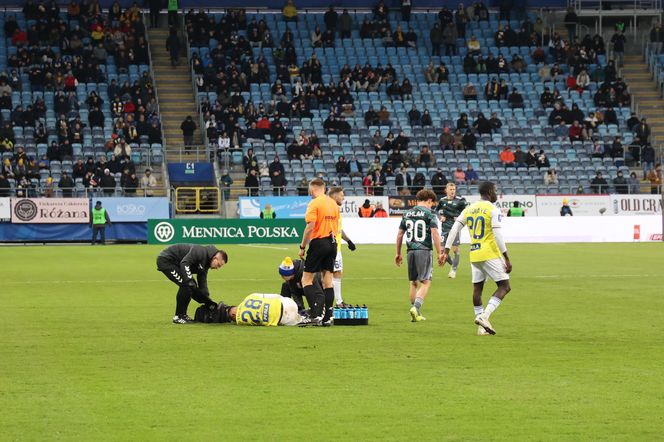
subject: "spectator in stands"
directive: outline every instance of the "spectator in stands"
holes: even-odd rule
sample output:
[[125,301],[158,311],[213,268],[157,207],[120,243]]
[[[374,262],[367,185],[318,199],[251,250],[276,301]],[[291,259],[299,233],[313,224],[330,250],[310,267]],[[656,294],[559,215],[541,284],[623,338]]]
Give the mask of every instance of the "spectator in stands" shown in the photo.
[[473,165],[469,163],[465,172],[465,179],[467,183],[473,185],[478,183],[479,179],[478,173],[474,170]]
[[377,203],[376,201],[376,207],[374,211],[373,217],[378,218],[388,218],[388,215],[383,206],[382,202],[378,201]]
[[646,121],[646,118],[642,118],[640,124],[633,129],[635,136],[639,138],[643,146],[648,142],[651,132],[650,128]]
[[523,108],[524,106],[524,101],[522,95],[517,91],[516,87],[513,87],[511,93],[508,97],[508,102],[511,108]]
[[628,181],[628,193],[631,194],[637,194],[641,193],[641,184],[635,172],[631,172]]
[[537,165],[538,155],[536,151],[536,147],[532,145],[529,149],[528,153],[526,156],[526,165],[529,167],[536,167]]
[[6,176],[2,173],[0,171],[0,197],[9,197],[11,194],[11,185],[9,181]]
[[166,48],[169,52],[170,59],[172,68],[178,66],[179,62],[179,54],[182,46],[178,35],[176,27],[171,27],[169,31],[166,42]]
[[620,136],[616,136],[612,144],[611,151],[611,158],[613,159],[614,163],[617,167],[621,167],[624,163],[624,148],[622,144]]
[[363,168],[362,164],[357,158],[354,154],[351,159],[348,163],[349,176],[352,177],[362,177]]
[[253,148],[249,148],[243,158],[243,162],[244,172],[247,173],[252,169],[258,171],[258,162],[254,152]]
[[387,126],[391,126],[390,116],[389,112],[385,106],[381,106],[381,108],[379,112],[378,113],[379,124],[382,125]]
[[475,56],[480,54],[480,47],[481,49],[480,43],[477,39],[475,35],[472,35],[470,39],[467,43],[468,53],[471,55]]
[[662,167],[660,163],[656,164],[654,169],[650,169],[648,173],[647,179],[651,184],[651,194],[661,194],[662,176]]
[[415,104],[414,103],[411,109],[408,113],[408,115],[409,121],[411,126],[420,126],[421,124],[421,113],[417,108]]
[[134,171],[132,173],[129,169],[125,169],[121,178],[121,186],[124,191],[124,195],[128,197],[132,197],[136,195],[136,191],[139,186],[139,181]]
[[311,37],[311,46],[315,48],[322,47],[323,43],[323,34],[319,26],[316,26],[315,30],[312,32]]
[[185,120],[181,124],[180,128],[183,135],[183,139],[185,150],[189,150],[190,147],[194,145],[194,133],[197,128],[196,124],[191,116],[187,116]]
[[484,91],[486,101],[487,100],[499,100],[500,94],[500,85],[496,78],[492,78],[485,86]]
[[570,43],[573,44],[576,39],[576,30],[579,20],[577,15],[575,12],[573,7],[569,7],[566,14],[564,18],[564,22],[568,33]]
[[346,161],[344,155],[340,156],[335,166],[336,171],[339,178],[349,176],[350,172],[350,164]]
[[444,28],[442,33],[443,39],[445,46],[445,55],[450,56],[457,55],[456,41],[458,37],[457,28],[450,23]]
[[73,196],[73,191],[75,184],[71,177],[67,173],[63,171],[60,179],[58,183],[58,187],[62,192],[62,197],[68,198]]
[[102,190],[105,196],[113,196],[114,192],[115,192],[116,182],[115,178],[110,174],[110,170],[108,168],[104,169],[104,170],[99,183],[99,186]]
[[432,56],[441,56],[440,48],[443,42],[443,32],[440,26],[439,22],[436,22],[433,27],[430,31],[429,35],[432,47]]
[[395,184],[397,188],[397,192],[401,195],[409,195],[409,188],[412,184],[412,177],[408,172],[406,166],[401,166],[398,172],[395,177]]
[[463,96],[463,97],[466,101],[473,100],[477,100],[477,89],[472,82],[469,81],[464,87],[462,92]]
[[653,53],[657,55],[661,53],[664,42],[664,30],[662,29],[661,22],[657,21],[650,32],[649,39],[650,37],[650,47]]
[[424,145],[421,150],[416,162],[419,168],[420,167],[430,168],[435,166],[435,157],[430,151],[428,146]]
[[464,135],[462,133],[460,129],[456,129],[454,133],[453,149],[456,150],[462,150],[464,149],[463,140]]
[[549,169],[544,173],[543,180],[543,184],[547,186],[554,185],[558,185],[558,178],[557,173],[555,169]]
[[383,195],[384,190],[383,186],[386,184],[385,173],[377,170],[373,172],[372,180],[373,190],[373,195],[379,196]]
[[143,189],[143,193],[145,197],[150,197],[154,196],[154,190],[157,186],[157,182],[156,178],[152,175],[152,171],[149,168],[145,170],[144,175],[141,179],[141,188]]
[[569,138],[570,142],[579,141],[583,141],[582,132],[582,128],[577,120],[574,120],[572,125],[570,127],[568,132],[569,134]]
[[600,194],[604,193],[608,191],[608,185],[607,181],[603,177],[601,172],[597,172],[596,177],[592,179],[590,185],[591,189],[594,194]]
[[641,163],[643,171],[643,179],[645,180],[647,176],[647,172],[654,167],[655,153],[654,149],[650,143],[647,143],[641,147]]
[[527,166],[527,156],[526,152],[523,151],[520,146],[516,146],[514,154],[515,160],[514,159],[515,167],[520,168],[526,168]]
[[450,132],[450,128],[446,126],[443,130],[443,134],[441,134],[440,139],[440,149],[443,150],[453,150],[454,148],[454,138],[452,134]]
[[623,171],[618,171],[616,176],[613,180],[614,189],[617,194],[629,194],[629,184],[627,180],[623,175]]
[[479,134],[491,134],[492,130],[490,122],[486,119],[484,115],[480,112],[472,126]]
[[432,119],[428,109],[425,108],[422,115],[421,124],[424,127],[428,126],[432,126]]
[[501,163],[502,163],[504,167],[508,168],[509,167],[514,167],[515,165],[515,156],[513,152],[512,151],[510,146],[505,146],[503,150],[499,155]]
[[468,129],[463,136],[462,139],[463,148],[466,150],[476,150],[477,138],[474,134],[472,129]]
[[612,35],[611,42],[613,45],[613,52],[614,58],[617,62],[618,68],[623,67],[624,61],[624,56],[625,44],[627,40],[622,29]]
[[[445,175],[440,167],[439,167],[436,172],[432,175],[431,180],[431,185],[434,192],[438,195],[442,194],[446,185],[447,185],[448,181]],[[417,182],[414,181],[413,187],[419,187]],[[417,174],[416,176],[416,181],[417,181]],[[412,189],[413,191],[416,189]]]
[[456,184],[465,184],[466,180],[465,172],[463,171],[461,167],[457,166],[457,167],[454,173],[454,180]]
[[258,191],[259,183],[257,175],[257,169],[250,168],[245,179],[244,187],[247,188],[248,196],[258,196]]
[[288,0],[282,10],[282,14],[284,21],[289,22],[295,22],[298,20],[297,13],[298,15],[297,9],[295,5],[293,0]]
[[352,17],[349,13],[347,9],[344,9],[341,15],[338,20],[338,27],[340,38],[342,39],[351,38],[351,33],[353,21]]
[[546,168],[550,168],[551,166],[549,160],[544,151],[545,150],[540,150],[537,159],[537,164],[538,169]]

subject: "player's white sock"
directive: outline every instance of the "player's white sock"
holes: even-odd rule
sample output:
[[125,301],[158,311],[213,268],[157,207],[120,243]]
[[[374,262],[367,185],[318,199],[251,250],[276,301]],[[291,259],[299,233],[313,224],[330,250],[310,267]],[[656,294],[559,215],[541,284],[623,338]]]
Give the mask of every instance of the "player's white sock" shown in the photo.
[[475,316],[481,315],[482,314],[484,310],[483,311],[483,306],[479,305],[481,306],[474,306],[474,310]]
[[492,296],[488,303],[486,308],[485,311],[485,315],[487,318],[498,308],[501,303],[500,299],[494,296]]
[[333,286],[335,299],[335,303],[338,304],[342,304],[343,302],[341,291],[341,286],[342,280],[337,278],[333,278]]

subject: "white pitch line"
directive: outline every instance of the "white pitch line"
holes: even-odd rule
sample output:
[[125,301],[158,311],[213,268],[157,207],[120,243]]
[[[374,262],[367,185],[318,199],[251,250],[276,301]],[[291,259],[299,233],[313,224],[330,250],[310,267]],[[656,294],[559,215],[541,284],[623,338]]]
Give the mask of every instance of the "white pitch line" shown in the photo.
[[262,248],[266,249],[283,250],[289,250],[288,248],[284,247],[266,246],[262,245],[248,244],[242,244],[239,246],[244,247]]

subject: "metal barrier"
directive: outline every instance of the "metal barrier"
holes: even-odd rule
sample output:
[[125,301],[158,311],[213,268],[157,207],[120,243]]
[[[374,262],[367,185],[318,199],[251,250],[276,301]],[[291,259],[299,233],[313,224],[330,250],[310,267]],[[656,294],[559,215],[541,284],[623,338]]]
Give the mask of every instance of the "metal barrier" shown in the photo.
[[175,198],[175,211],[179,214],[194,214],[198,213],[205,214],[220,213],[220,193],[218,187],[177,187],[174,192]]

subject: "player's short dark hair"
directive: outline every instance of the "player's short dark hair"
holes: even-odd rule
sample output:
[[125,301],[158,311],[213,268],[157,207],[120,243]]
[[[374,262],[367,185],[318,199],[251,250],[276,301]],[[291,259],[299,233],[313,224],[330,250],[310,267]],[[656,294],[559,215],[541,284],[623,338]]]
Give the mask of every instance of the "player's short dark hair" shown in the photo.
[[435,202],[436,200],[437,202],[437,197],[435,193],[431,190],[429,189],[423,189],[419,191],[418,191],[416,195],[416,200],[419,201],[426,201],[430,200]]
[[313,179],[308,183],[312,186],[323,187],[325,186],[325,183],[323,179],[318,177]]
[[334,186],[329,189],[328,194],[330,196],[332,196],[336,194],[344,191],[343,187],[338,186]]
[[513,206],[514,207],[518,208],[520,205],[521,204],[517,201],[514,201]]
[[224,261],[224,263],[228,263],[228,257],[227,253],[223,250],[218,250],[217,254],[221,254],[222,257]]
[[489,181],[485,181],[480,184],[478,189],[481,196],[488,196],[491,191],[495,189],[495,185],[494,183]]

